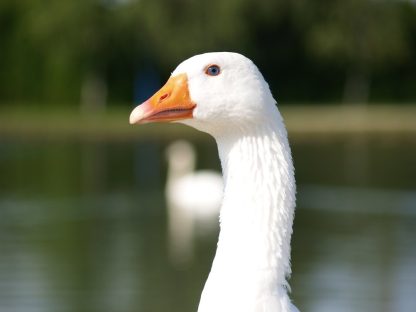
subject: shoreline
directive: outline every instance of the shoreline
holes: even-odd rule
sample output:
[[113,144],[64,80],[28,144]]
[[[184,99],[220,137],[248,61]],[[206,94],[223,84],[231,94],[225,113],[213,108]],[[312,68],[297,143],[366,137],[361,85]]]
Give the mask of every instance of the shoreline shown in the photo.
[[[108,110],[108,112],[90,113],[82,113],[72,110],[63,110],[59,111],[49,110],[36,111],[10,110],[0,109],[0,138],[6,138],[51,139],[64,138],[85,139],[138,140],[147,138],[168,139],[183,137],[195,140],[201,139],[206,135],[194,131],[183,125],[169,125],[169,132],[164,129],[167,125],[161,124],[144,125],[139,128],[129,125],[128,119],[131,109]],[[386,105],[338,105],[334,106],[316,105],[303,106],[299,105],[286,106],[279,107],[283,116],[290,136],[296,138],[328,137],[350,135],[381,135],[409,137],[413,139],[416,134],[416,106]]]

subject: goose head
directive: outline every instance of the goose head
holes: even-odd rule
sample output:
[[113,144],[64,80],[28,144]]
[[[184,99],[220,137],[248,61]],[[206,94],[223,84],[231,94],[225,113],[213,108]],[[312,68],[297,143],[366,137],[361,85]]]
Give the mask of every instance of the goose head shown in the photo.
[[295,184],[290,150],[284,125],[268,86],[258,69],[248,58],[236,53],[221,52],[197,55],[182,62],[173,72],[166,84],[149,99],[134,109],[130,116],[130,123],[165,122],[180,122],[210,134],[216,139],[222,166],[225,184],[223,200],[220,214],[221,226],[217,251],[211,272],[203,291],[198,311],[278,311],[293,312],[298,310],[290,303],[286,290],[286,277],[290,272],[290,241],[295,203]]
[[237,53],[225,52],[216,52],[197,55],[182,62],[173,72],[166,84],[149,99],[134,109],[130,116],[130,123],[167,122],[174,121],[184,123],[202,131],[207,132],[216,137],[224,133],[229,133],[236,129],[261,122],[267,117],[271,110],[275,109],[275,102],[267,84],[260,72],[251,60]]

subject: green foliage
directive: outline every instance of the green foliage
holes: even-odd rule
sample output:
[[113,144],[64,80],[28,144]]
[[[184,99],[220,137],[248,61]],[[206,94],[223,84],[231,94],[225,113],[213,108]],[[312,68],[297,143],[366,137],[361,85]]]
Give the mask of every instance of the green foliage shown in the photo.
[[304,0],[304,4],[299,11],[298,21],[304,25],[307,48],[317,56],[337,62],[341,62],[349,65],[358,63],[364,66],[382,66],[387,62],[393,61],[400,62],[408,53],[408,39],[405,32],[405,26],[402,19],[401,8],[396,2],[388,1],[337,0],[331,1],[320,1],[320,6]]
[[[79,103],[87,86],[102,86],[91,91],[107,94],[110,102],[131,101],[134,77],[145,66],[151,66],[159,72],[163,80],[178,62],[194,54],[216,50],[232,50],[248,54],[261,68],[272,87],[277,86],[281,92],[278,97],[286,101],[341,100],[343,92],[358,81],[369,86],[370,77],[374,77],[374,99],[383,84],[389,83],[391,90],[389,94],[379,92],[387,100],[398,98],[413,100],[416,96],[416,64],[413,56],[416,51],[416,7],[409,2],[380,0],[319,0],[315,1],[217,0],[59,0],[1,0],[0,5],[0,56],[2,63],[0,74],[0,102],[59,103]],[[404,67],[407,71],[400,85],[395,76],[403,73]]]

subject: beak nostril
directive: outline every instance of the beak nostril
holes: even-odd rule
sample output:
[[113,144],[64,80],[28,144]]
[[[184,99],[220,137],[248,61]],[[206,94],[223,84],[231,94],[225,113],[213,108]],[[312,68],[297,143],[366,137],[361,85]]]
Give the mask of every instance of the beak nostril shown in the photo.
[[165,99],[169,96],[169,93],[166,93],[159,98],[159,102],[163,101]]

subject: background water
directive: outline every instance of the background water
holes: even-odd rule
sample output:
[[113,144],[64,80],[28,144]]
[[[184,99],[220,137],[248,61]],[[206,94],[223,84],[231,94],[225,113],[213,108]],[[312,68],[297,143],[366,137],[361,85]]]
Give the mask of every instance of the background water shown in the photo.
[[[164,194],[166,167],[164,149],[170,140],[108,140],[91,138],[62,140],[52,139],[4,139],[0,139],[0,311],[15,312],[60,312],[195,311],[214,254],[217,236],[217,228],[208,235],[195,237],[195,249],[192,261],[179,267],[169,260],[166,205]],[[416,306],[416,141],[410,137],[388,136],[295,136],[291,137],[298,187],[298,200],[292,245],[292,298],[301,311],[414,311]],[[215,142],[207,136],[194,140],[198,153],[198,168],[219,169]]]

